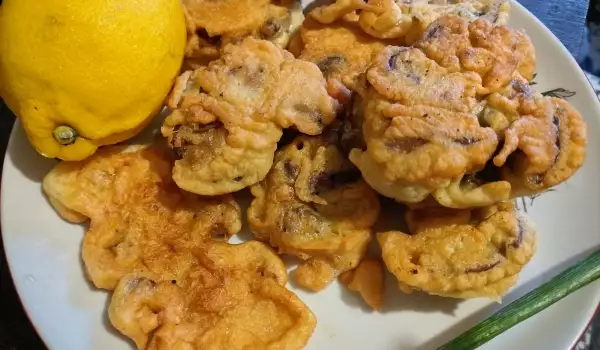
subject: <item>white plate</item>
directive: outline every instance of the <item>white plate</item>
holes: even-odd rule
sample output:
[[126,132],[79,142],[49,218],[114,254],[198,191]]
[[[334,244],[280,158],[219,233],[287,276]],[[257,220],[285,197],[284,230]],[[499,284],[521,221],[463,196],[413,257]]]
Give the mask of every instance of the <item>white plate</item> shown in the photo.
[[[16,287],[27,312],[41,336],[50,348],[63,350],[106,349],[116,350],[132,348],[130,344],[113,330],[107,320],[105,309],[109,293],[94,289],[84,277],[79,251],[84,228],[61,221],[42,195],[40,181],[55,162],[41,157],[30,147],[18,123],[12,134],[5,161],[2,183],[2,230],[5,249]],[[589,151],[586,165],[567,183],[535,200],[529,211],[540,230],[538,252],[522,273],[520,283],[504,301],[509,301],[536,287],[586,253],[600,246],[600,106],[583,73],[560,42],[532,15],[518,4],[514,4],[511,17],[511,27],[526,29],[535,44],[538,57],[538,89],[542,91],[560,87],[577,92],[570,100],[583,114],[589,125]],[[486,300],[459,301],[417,294],[407,296],[398,291],[392,279],[388,279],[383,313],[372,313],[364,309],[356,296],[345,291],[335,284],[318,294],[296,291],[317,315],[318,325],[307,349],[433,349],[476,323],[499,307]],[[570,349],[587,322],[600,299],[600,284],[596,283],[585,288],[485,345],[484,349]]]

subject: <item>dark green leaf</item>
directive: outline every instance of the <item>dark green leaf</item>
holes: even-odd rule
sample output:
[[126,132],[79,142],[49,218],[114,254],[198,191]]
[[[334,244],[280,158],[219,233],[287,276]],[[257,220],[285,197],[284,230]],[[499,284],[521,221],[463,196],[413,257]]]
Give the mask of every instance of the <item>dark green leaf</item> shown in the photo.
[[577,93],[575,92],[571,91],[561,88],[557,89],[550,90],[542,93],[543,96],[554,97],[565,99],[566,99],[575,95]]

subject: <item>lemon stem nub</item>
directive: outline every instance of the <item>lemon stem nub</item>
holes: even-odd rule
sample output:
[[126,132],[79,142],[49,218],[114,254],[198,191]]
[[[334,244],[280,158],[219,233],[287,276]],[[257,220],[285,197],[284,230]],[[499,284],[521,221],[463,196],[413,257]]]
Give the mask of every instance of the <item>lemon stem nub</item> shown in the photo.
[[78,136],[78,133],[72,128],[68,126],[60,126],[53,130],[53,135],[55,139],[59,144],[64,145],[68,145],[73,144],[76,140]]

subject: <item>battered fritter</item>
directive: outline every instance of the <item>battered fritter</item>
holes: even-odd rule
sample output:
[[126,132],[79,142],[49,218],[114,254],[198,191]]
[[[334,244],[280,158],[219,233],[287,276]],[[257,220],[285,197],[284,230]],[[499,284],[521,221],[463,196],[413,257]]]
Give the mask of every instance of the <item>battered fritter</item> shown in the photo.
[[[408,106],[418,106],[422,105],[432,107],[443,108],[451,111],[470,112],[477,104],[477,93],[482,90],[481,79],[477,74],[470,72],[453,72],[441,66],[427,56],[419,49],[406,47],[389,46],[378,53],[366,74],[367,84],[371,85],[376,93],[386,99],[391,103],[396,103]],[[371,100],[379,96],[368,96]]]
[[186,72],[178,79],[168,103],[175,111],[165,120],[162,130],[163,135],[168,137],[169,144],[180,158],[173,169],[173,177],[178,186],[188,191],[203,195],[216,195],[234,192],[256,183],[264,178],[271,167],[277,144],[282,135],[282,128],[293,127],[304,134],[319,135],[335,118],[341,107],[340,103],[328,94],[328,85],[318,67],[313,63],[296,59],[288,52],[278,48],[270,42],[249,37],[240,44],[226,46],[221,58],[193,72]]
[[89,159],[81,162],[62,162],[45,177],[43,184],[45,192],[66,220],[72,217],[63,213],[65,208],[71,213],[76,213],[91,220],[90,227],[83,240],[82,255],[88,276],[97,288],[113,289],[123,276],[134,271],[152,273],[165,280],[178,279],[188,273],[190,263],[186,252],[212,239],[226,240],[241,229],[241,213],[239,207],[231,196],[209,198],[196,196],[179,190],[172,180],[170,171],[172,163],[169,157],[154,147],[131,146],[127,147],[111,146],[102,149]]
[[356,21],[365,32],[374,37],[384,39],[401,39],[406,44],[411,44],[419,38],[430,24],[440,17],[449,14],[454,14],[462,17],[469,21],[483,18],[495,24],[506,24],[510,7],[508,2],[504,0],[468,0],[456,1],[434,0],[371,0],[367,2],[360,0],[337,0],[334,4],[318,8],[313,12],[313,17],[322,23],[329,24],[339,20]]
[[281,253],[295,255],[303,261],[296,270],[295,277],[299,284],[314,291],[322,290],[341,273],[356,268],[364,255],[371,236],[371,228],[376,221],[380,210],[378,195],[361,179],[360,172],[353,167],[338,148],[336,131],[320,137],[300,136],[289,145],[277,152],[273,168],[264,180],[250,189],[255,197],[248,211],[248,218],[251,228],[257,239],[268,242]]
[[523,32],[500,25],[495,26],[490,22],[481,18],[470,23],[468,19],[454,15],[448,15],[438,19],[429,26],[422,37],[415,45],[422,50],[430,58],[451,71],[464,71],[475,72],[481,76],[486,94],[499,91],[506,87],[517,73],[528,81],[532,79],[536,69],[536,63],[535,50],[529,38]]
[[517,77],[502,91],[489,95],[485,101],[485,107],[480,118],[483,123],[493,128],[503,142],[493,160],[493,165],[498,178],[511,184],[513,196],[531,195],[542,192],[567,180],[582,166],[585,160],[587,141],[587,126],[582,117],[566,100],[552,97],[545,97],[533,90],[523,78]]
[[249,242],[241,245],[231,245],[224,243],[213,243],[193,253],[194,260],[187,273],[178,279],[166,280],[150,274],[136,272],[124,277],[115,290],[108,311],[111,323],[122,333],[134,341],[139,349],[158,350],[185,349],[195,350],[302,349],[308,341],[316,325],[315,317],[296,295],[285,288],[287,280],[285,267],[275,253],[260,242]]
[[365,258],[367,259],[362,260],[356,269],[344,272],[340,276],[340,281],[347,286],[349,290],[359,293],[362,298],[373,310],[380,311],[382,308],[383,301],[384,273],[383,266],[380,260]]
[[515,196],[529,195],[542,192],[567,180],[582,166],[585,160],[587,140],[587,127],[581,116],[567,101],[557,98],[544,98],[536,100],[537,109],[534,114],[522,116],[511,124],[505,132],[503,146],[498,154],[494,159],[494,164],[501,168],[502,178],[511,183]]
[[300,29],[301,44],[299,58],[310,61],[316,64],[328,79],[335,79],[342,82],[348,87],[352,89],[357,78],[361,74],[367,69],[374,55],[391,42],[379,40],[364,33],[356,23],[338,22],[328,25],[320,24],[309,15]]
[[[511,183],[497,178],[486,179],[481,177],[481,173],[463,175],[464,176],[458,180],[451,182],[448,186],[441,188],[435,190],[432,195],[436,202],[448,208],[463,209],[486,206],[513,198],[514,198]],[[490,166],[489,162],[486,167]],[[495,168],[493,171],[498,172]]]
[[501,140],[507,128],[515,121],[520,118],[521,114],[526,115],[534,113],[538,108],[536,100],[541,100],[544,96],[535,92],[533,88],[526,79],[517,74],[503,89],[486,96],[482,104],[484,108],[480,114],[480,122],[484,125],[489,126],[495,130]]
[[498,143],[497,136],[493,129],[480,126],[476,116],[467,112],[477,103],[475,96],[481,79],[477,75],[458,72],[451,73],[428,58],[419,49],[402,47],[388,47],[379,53],[374,63],[367,73],[367,90],[363,97],[364,109],[363,133],[367,150],[353,149],[350,154],[350,159],[361,171],[366,181],[375,189],[382,194],[402,202],[415,203],[423,200],[436,189],[444,188],[467,174],[474,173],[482,169],[495,151]]
[[248,349],[250,345],[257,349],[301,349],[307,342],[317,324],[313,314],[295,295],[286,289],[287,275],[284,265],[277,255],[263,243],[251,242],[235,246],[222,242],[241,229],[240,209],[231,196],[204,198],[181,191],[173,183],[170,173],[172,162],[166,154],[153,147],[133,146],[126,147],[108,146],[84,162],[62,162],[44,178],[44,190],[62,213],[76,213],[91,219],[90,227],[84,238],[82,252],[88,276],[98,288],[116,289],[109,308],[110,320],[118,330],[135,341],[139,349],[171,349],[184,347],[192,349]]
[[406,218],[410,234],[393,231],[378,234],[378,240],[381,246],[384,261],[387,267],[398,279],[400,288],[404,291],[420,290],[435,295],[459,298],[487,297],[499,301],[517,281],[519,272],[530,260],[536,250],[536,236],[535,229],[527,218],[516,211],[512,202],[502,202],[495,206],[469,210],[456,210],[441,208],[407,211]]
[[239,42],[248,36],[271,41],[282,49],[287,46],[291,36],[304,19],[299,1],[289,0],[278,1],[273,0],[181,0],[185,14],[188,30],[188,41],[186,49],[186,64],[188,68],[197,68],[205,65],[219,57],[219,50],[228,44]]

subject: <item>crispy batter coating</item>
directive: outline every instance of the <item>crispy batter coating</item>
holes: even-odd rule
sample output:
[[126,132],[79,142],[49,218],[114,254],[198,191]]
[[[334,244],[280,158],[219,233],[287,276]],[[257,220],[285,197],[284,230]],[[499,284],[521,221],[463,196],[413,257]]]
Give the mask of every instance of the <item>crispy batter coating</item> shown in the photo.
[[587,141],[587,126],[580,114],[566,101],[558,98],[543,96],[534,92],[523,78],[516,78],[502,91],[489,95],[486,100],[486,106],[480,118],[483,123],[490,126],[496,131],[503,144],[493,159],[493,163],[502,180],[508,181],[512,187],[512,196],[530,195],[542,192],[567,180],[582,166],[585,160]]
[[170,177],[171,160],[166,154],[153,147],[128,147],[108,146],[85,161],[73,163],[62,162],[44,178],[44,190],[58,209],[88,217],[92,220],[83,242],[83,258],[89,277],[99,288],[116,289],[109,308],[110,320],[118,330],[135,341],[139,349],[300,349],[305,346],[315,327],[315,317],[297,297],[285,288],[287,273],[280,258],[263,243],[253,242],[236,245],[213,241],[227,239],[241,228],[240,209],[230,196],[205,198],[180,191]]
[[326,135],[319,137],[300,136],[290,144],[277,152],[273,168],[264,180],[250,189],[255,197],[248,211],[248,218],[251,228],[257,239],[268,242],[281,253],[294,255],[303,260],[296,271],[295,278],[300,285],[315,291],[323,289],[342,272],[355,268],[363,257],[371,237],[371,228],[377,220],[380,209],[378,195],[361,179],[360,174],[348,161],[336,145],[337,132],[331,131]]
[[482,168],[495,150],[497,143],[496,136],[492,129],[480,127],[477,118],[471,114],[454,112],[425,106],[409,107],[397,104],[381,111],[382,118],[371,117],[364,124],[364,132],[370,154],[377,161],[385,164],[386,171],[385,175],[390,179],[421,183],[430,186],[437,187],[462,174],[474,172]]
[[153,147],[131,146],[127,147],[111,146],[103,149],[87,160],[79,162],[61,162],[44,178],[43,189],[62,216],[68,220],[74,218],[65,214],[64,210],[91,219],[90,227],[83,240],[82,254],[88,276],[98,288],[113,289],[123,276],[134,271],[150,272],[165,279],[177,279],[186,274],[190,265],[188,256],[180,251],[186,251],[210,239],[226,240],[241,229],[241,215],[239,205],[229,196],[205,198],[180,191],[172,181],[170,171],[173,162],[166,154]]
[[383,266],[380,260],[366,258],[360,263],[356,269],[345,272],[340,275],[341,282],[347,286],[349,290],[358,292],[368,306],[377,311],[382,310],[384,281],[384,275]]
[[333,4],[317,8],[311,15],[321,23],[329,24],[342,19],[346,21],[358,22],[363,31],[374,37],[384,39],[403,39],[405,44],[411,44],[420,37],[429,25],[437,19],[445,15],[452,14],[462,17],[469,21],[483,18],[495,24],[503,24],[507,22],[510,5],[506,0],[467,0],[457,1],[435,0],[371,0],[367,2],[360,0],[338,0]]
[[382,194],[402,202],[415,203],[423,200],[436,189],[444,188],[463,177],[465,173],[473,173],[482,169],[496,149],[498,142],[494,129],[481,127],[476,116],[467,112],[477,103],[475,98],[479,76],[459,72],[451,73],[428,58],[419,49],[399,47],[388,47],[379,53],[374,63],[367,73],[367,88],[363,95],[363,134],[367,150],[355,149],[350,152],[350,159],[361,171],[366,181],[375,189]]
[[[193,72],[185,72],[177,82],[169,99],[169,107],[176,109],[165,121],[161,132],[168,138],[170,146],[181,159],[176,161],[172,177],[182,189],[204,195],[215,195],[234,192],[256,183],[264,178],[270,169],[277,144],[282,135],[282,128],[294,127],[302,133],[313,135],[320,134],[326,126],[333,121],[340,109],[340,103],[328,94],[328,86],[318,67],[312,63],[296,59],[288,52],[278,48],[270,42],[249,37],[240,44],[226,46],[220,59]],[[298,93],[300,87],[303,93]]]
[[482,169],[497,147],[497,138],[492,129],[480,127],[475,116],[470,114],[454,112],[422,106],[416,107],[408,107],[401,105],[394,105],[383,111],[381,117],[372,117],[364,122],[364,133],[367,144],[367,151],[355,149],[350,152],[350,159],[361,171],[366,181],[380,193],[402,202],[420,202],[432,192],[451,185],[455,178],[460,178],[466,173],[472,173]]
[[369,185],[373,189],[384,196],[395,199],[396,201],[406,203],[418,203],[426,199],[434,189],[418,184],[410,184],[388,179],[385,174],[385,164],[374,161],[368,152],[357,149],[353,149],[350,154],[349,158],[352,162],[361,172],[364,179]]
[[440,18],[430,25],[415,46],[422,49],[427,56],[451,71],[464,71],[475,72],[481,76],[486,94],[500,90],[510,83],[516,72],[527,80],[532,79],[536,69],[536,60],[534,47],[527,35],[520,31],[511,29],[503,25],[495,26],[487,20],[481,18],[469,23],[468,19],[454,15],[448,15]]
[[181,0],[186,17],[188,36],[188,41],[186,49],[186,66],[193,69],[206,65],[211,61],[218,58],[220,49],[231,43],[237,43],[248,36],[271,41],[279,47],[284,49],[288,44],[291,36],[300,25],[304,18],[300,5],[297,1],[289,0],[282,1],[270,0]]
[[500,152],[494,159],[494,164],[501,167],[502,178],[511,183],[515,196],[536,194],[555,186],[569,179],[584,163],[586,154],[587,136],[587,127],[582,117],[567,101],[557,98],[544,98],[536,101],[540,106],[536,114],[522,117],[512,123],[505,133],[504,144]]
[[457,209],[466,209],[476,207],[483,207],[511,199],[513,195],[511,183],[507,181],[498,180],[490,181],[486,181],[477,176],[479,174],[469,174],[443,188],[436,189],[432,194],[433,197],[437,202],[445,207]]
[[[368,1],[358,0],[336,0],[331,4],[318,7],[311,11],[310,16],[315,19],[324,24],[330,24],[341,19],[350,14],[356,14],[357,12],[368,11],[379,13],[384,12],[377,6],[375,6]],[[357,19],[354,15],[352,19]]]
[[407,210],[406,219],[411,234],[392,231],[378,234],[378,239],[382,248],[384,261],[389,270],[396,276],[403,291],[419,290],[435,295],[459,298],[487,297],[499,301],[517,281],[519,272],[530,260],[536,250],[536,236],[535,229],[529,221],[515,210],[513,203],[503,202],[496,206],[483,208],[476,210],[455,210],[443,208],[420,210]]
[[274,252],[260,242],[249,242],[239,245],[231,245],[224,243],[213,243],[193,252],[193,264],[186,274],[175,280],[161,279],[152,274],[136,273],[125,276],[115,290],[109,308],[109,317],[113,325],[125,335],[135,341],[138,349],[159,350],[182,349],[213,350],[222,349],[240,350],[255,349],[301,349],[306,345],[316,325],[315,317],[296,295],[285,288],[286,272],[284,265]]
[[513,81],[502,93],[493,93],[486,100],[487,105],[480,117],[482,124],[488,125],[495,130],[502,142],[495,155],[481,172],[466,175],[449,186],[435,190],[432,195],[441,205],[453,208],[465,208],[490,205],[500,201],[521,196],[538,194],[567,180],[582,166],[585,160],[587,140],[587,126],[578,112],[565,100],[547,97],[537,94],[521,78]]
[[487,96],[484,101],[484,108],[480,115],[480,121],[482,125],[488,126],[495,130],[501,140],[504,138],[504,134],[509,125],[524,115],[534,114],[539,107],[536,101],[541,99],[542,95],[535,92],[526,79],[517,74],[502,90],[493,93]]
[[328,25],[321,24],[309,15],[300,29],[302,45],[298,58],[313,62],[318,66],[327,78],[334,79],[344,82],[348,87],[353,88],[356,78],[367,69],[374,55],[386,46],[386,42],[372,37],[364,33],[356,23],[338,22]]
[[458,72],[451,72],[425,56],[421,50],[414,48],[388,46],[377,55],[367,73],[368,83],[374,88],[376,92],[392,102],[410,106],[426,105],[455,111],[466,112],[471,111],[477,103],[476,94],[481,88],[481,79],[477,74],[469,72],[464,73]]

